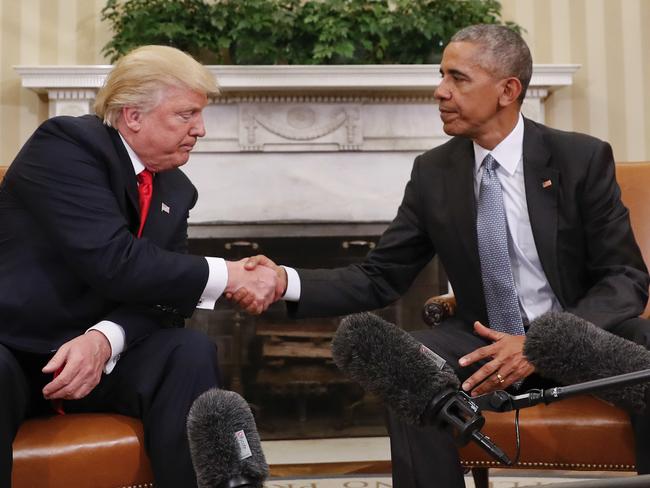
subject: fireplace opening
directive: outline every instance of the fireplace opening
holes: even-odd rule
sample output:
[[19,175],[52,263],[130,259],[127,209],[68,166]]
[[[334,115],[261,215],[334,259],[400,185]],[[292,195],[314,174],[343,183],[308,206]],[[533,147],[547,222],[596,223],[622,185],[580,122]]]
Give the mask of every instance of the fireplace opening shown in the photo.
[[[289,318],[283,301],[272,305],[264,315],[253,317],[233,309],[225,299],[221,299],[213,311],[197,310],[187,326],[206,332],[217,344],[224,387],[241,393],[251,404],[262,439],[313,438],[385,435],[383,406],[377,398],[364,392],[359,385],[343,375],[333,363],[330,342],[342,317],[297,320]],[[356,226],[353,232],[342,235],[318,235],[295,235],[250,237],[250,232],[241,232],[242,237],[206,237],[190,239],[190,252],[194,254],[220,256],[232,260],[255,254],[265,254],[277,263],[300,268],[332,268],[358,262],[376,245],[380,231]],[[446,279],[435,258],[420,274],[406,295],[396,303],[375,312],[387,320],[407,330],[425,327],[420,317],[422,305],[429,296],[446,291]]]

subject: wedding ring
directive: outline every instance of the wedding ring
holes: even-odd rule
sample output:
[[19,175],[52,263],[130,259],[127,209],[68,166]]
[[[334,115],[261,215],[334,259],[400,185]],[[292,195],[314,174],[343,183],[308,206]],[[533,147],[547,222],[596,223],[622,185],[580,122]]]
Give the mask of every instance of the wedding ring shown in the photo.
[[496,376],[499,381],[499,383],[503,383],[505,381],[503,377],[502,377],[497,371]]

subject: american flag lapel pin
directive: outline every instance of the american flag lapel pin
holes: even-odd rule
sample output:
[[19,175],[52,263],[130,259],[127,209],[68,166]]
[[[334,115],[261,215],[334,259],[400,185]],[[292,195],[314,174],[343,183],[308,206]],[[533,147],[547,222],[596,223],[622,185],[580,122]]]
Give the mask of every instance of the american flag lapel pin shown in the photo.
[[170,212],[170,207],[166,204],[163,202],[161,205],[161,212],[163,212],[169,214]]
[[552,181],[549,179],[547,179],[543,181],[542,186],[545,189],[550,188],[552,185]]

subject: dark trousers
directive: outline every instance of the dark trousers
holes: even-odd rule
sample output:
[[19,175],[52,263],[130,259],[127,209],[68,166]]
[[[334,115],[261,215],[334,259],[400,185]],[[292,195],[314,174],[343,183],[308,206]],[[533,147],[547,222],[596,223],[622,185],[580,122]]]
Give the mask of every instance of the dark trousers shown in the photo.
[[[157,487],[191,487],[197,485],[191,462],[186,431],[186,416],[193,402],[202,392],[219,385],[216,345],[202,333],[188,329],[161,329],[124,353],[111,374],[102,376],[101,381],[89,395],[81,400],[65,401],[63,406],[67,413],[91,412],[114,412],[142,419],[145,433],[145,446],[150,458]],[[3,400],[0,406],[0,488],[11,487],[12,443],[21,422],[28,417],[53,413],[49,403],[43,399],[41,388],[52,379],[39,372],[50,357],[12,351],[0,345],[0,394]]]
[[[393,471],[393,488],[463,488],[465,484],[457,450],[450,430],[443,427],[415,427],[405,423],[389,412],[387,423],[391,441],[391,452]],[[472,375],[482,364],[478,364],[463,368],[458,365],[458,358],[488,343],[473,333],[473,326],[456,318],[450,318],[442,324],[432,329],[413,332],[414,337],[444,358],[455,371],[462,381]],[[631,415],[636,441],[636,457],[637,469],[640,474],[650,473],[650,413],[642,415]],[[650,350],[650,321],[643,319],[630,319],[609,331],[643,345]],[[546,388],[552,385],[548,380],[532,375],[524,381],[520,391],[525,391],[531,388]],[[510,449],[506,446],[499,446],[509,453]]]

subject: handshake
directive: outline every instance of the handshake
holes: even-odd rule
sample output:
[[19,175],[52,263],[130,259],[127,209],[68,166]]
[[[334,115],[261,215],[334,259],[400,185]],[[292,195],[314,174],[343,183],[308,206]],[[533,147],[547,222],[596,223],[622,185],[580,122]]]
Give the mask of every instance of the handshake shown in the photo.
[[265,311],[270,305],[280,299],[285,293],[287,286],[287,274],[284,268],[275,264],[272,260],[262,255],[258,255],[236,261],[226,261],[228,272],[228,281],[225,291],[226,298],[230,300],[232,304],[253,315],[258,315]]

